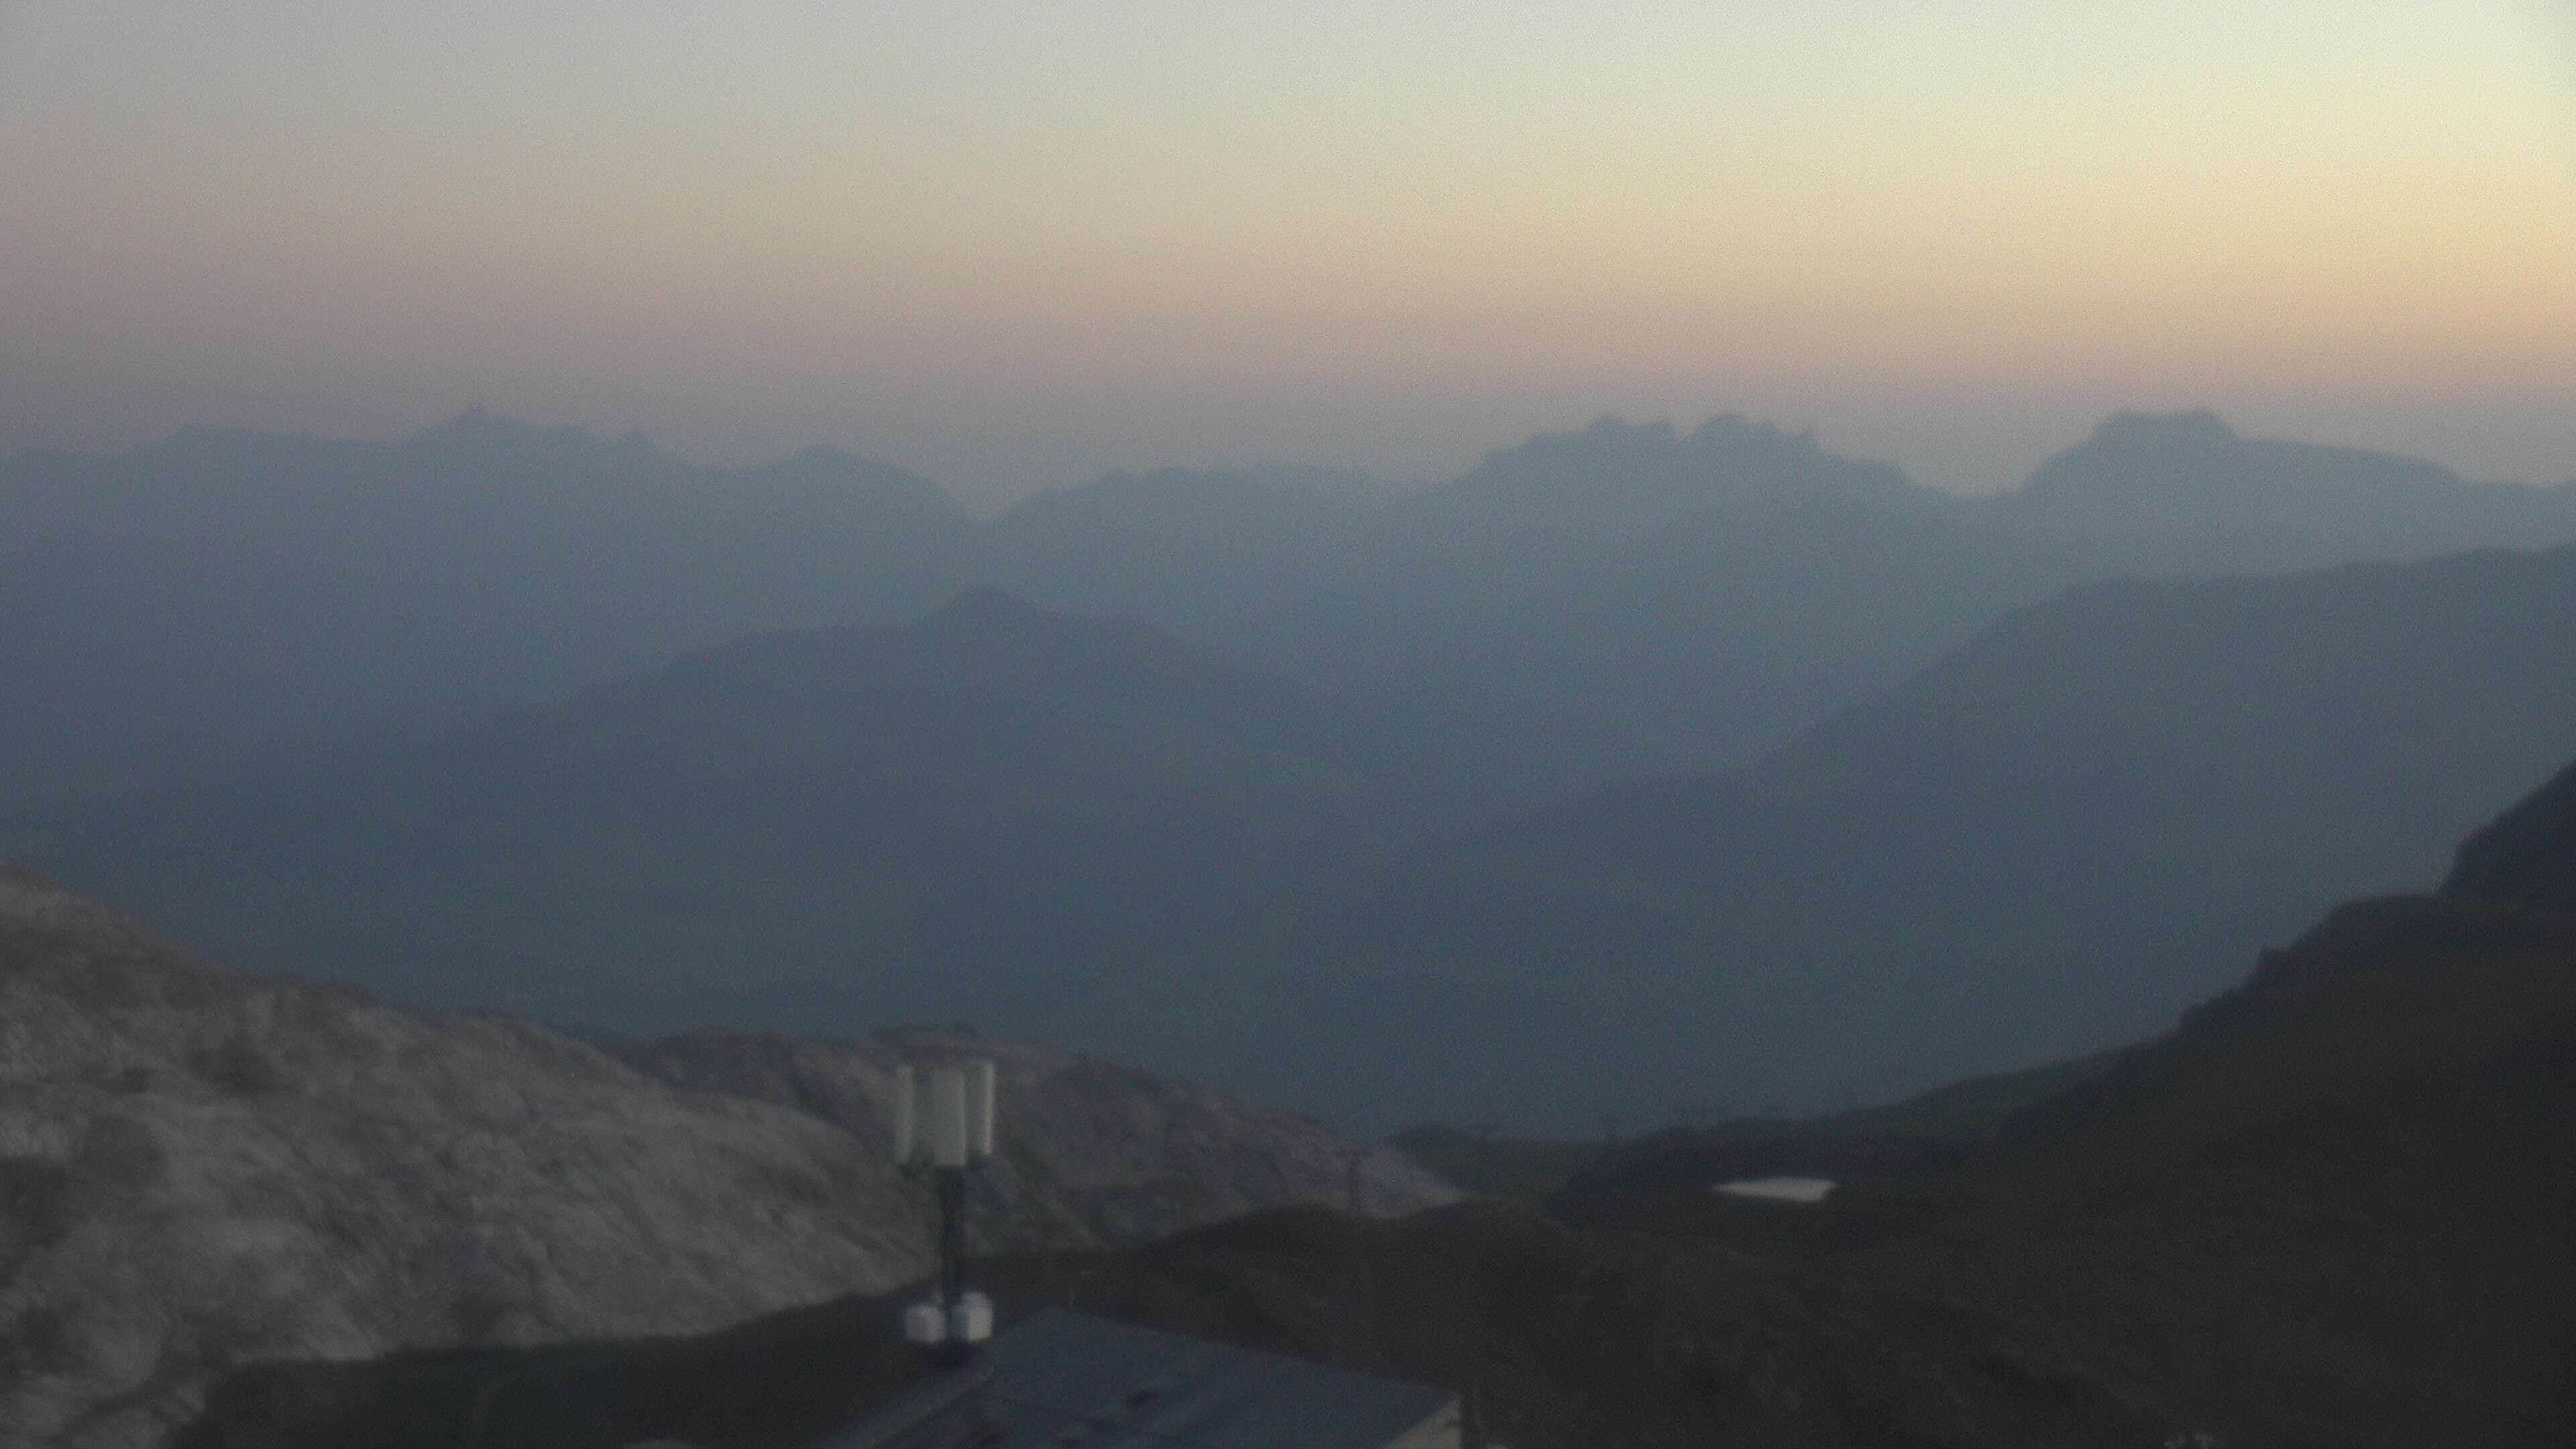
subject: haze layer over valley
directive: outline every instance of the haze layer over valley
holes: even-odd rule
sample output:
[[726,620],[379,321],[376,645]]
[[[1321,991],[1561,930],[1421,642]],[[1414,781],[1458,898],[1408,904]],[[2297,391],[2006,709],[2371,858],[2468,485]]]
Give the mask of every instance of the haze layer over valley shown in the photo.
[[10,714],[9,849],[214,951],[354,979],[393,996],[650,1034],[709,1023],[853,1033],[889,1021],[965,1019],[1129,1057],[1381,1127],[1438,1115],[1555,1122],[1875,1096],[2105,1046],[2152,1028],[2336,898],[2407,882],[2576,747],[2576,491],[2477,483],[2385,454],[2241,438],[2210,414],[2118,415],[2010,493],[1968,502],[1762,424],[1719,417],[1689,431],[1609,420],[1498,451],[1460,478],[1416,487],[1309,469],[1110,477],[979,522],[919,478],[840,454],[729,473],[480,413],[396,446],[200,433],[113,458],[21,457],[0,484],[5,663],[30,706]]

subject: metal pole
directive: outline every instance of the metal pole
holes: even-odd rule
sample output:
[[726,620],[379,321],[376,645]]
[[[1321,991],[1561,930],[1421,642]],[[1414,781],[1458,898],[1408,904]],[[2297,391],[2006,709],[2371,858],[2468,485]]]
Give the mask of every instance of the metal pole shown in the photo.
[[964,1230],[966,1175],[964,1168],[943,1167],[934,1170],[934,1183],[940,1218],[939,1231],[939,1302],[943,1308],[959,1303],[965,1288],[965,1247]]
[[1346,1224],[1345,1251],[1339,1274],[1332,1352],[1333,1361],[1344,1367],[1365,1368],[1374,1357],[1366,1321],[1369,1315],[1369,1291],[1364,1254],[1363,1167],[1369,1155],[1366,1149],[1346,1149]]

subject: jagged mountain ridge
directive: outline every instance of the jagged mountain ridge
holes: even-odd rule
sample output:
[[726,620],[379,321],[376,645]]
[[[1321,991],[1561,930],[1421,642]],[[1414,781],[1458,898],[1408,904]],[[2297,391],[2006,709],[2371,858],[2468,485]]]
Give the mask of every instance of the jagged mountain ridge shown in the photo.
[[[1517,734],[1548,743],[1486,762],[1532,801],[1614,776],[1733,766],[1925,662],[2001,612],[2069,583],[2129,572],[2280,567],[2497,544],[2540,545],[2576,535],[2576,493],[2466,483],[2427,466],[2357,452],[2237,438],[2212,420],[2117,418],[2014,495],[1975,506],[1912,485],[1893,467],[1834,456],[1808,435],[1720,416],[1689,432],[1610,419],[1498,451],[1458,479],[1410,489],[1295,468],[1119,476],[1031,499],[995,522],[971,521],[933,485],[889,466],[822,449],[758,469],[708,469],[670,460],[637,435],[610,442],[476,412],[398,444],[369,444],[201,430],[108,458],[29,453],[0,465],[0,663],[36,703],[0,721],[0,802],[151,783],[228,758],[275,756],[359,727],[427,735],[756,630],[893,622],[975,583],[998,585],[1060,609],[1131,613],[1246,665],[1365,695],[1391,716],[1460,718],[1460,745]],[[1740,608],[1747,601],[1801,600],[1799,610]]]
[[638,1032],[709,1022],[787,1024],[965,1016],[1054,1038],[1122,1039],[1162,1054],[1205,1034],[1172,1000],[1195,980],[1225,978],[1205,954],[1255,931],[1264,914],[1396,858],[1441,818],[1452,767],[1286,681],[1248,674],[1144,626],[1070,617],[980,590],[907,627],[758,635],[432,745],[366,754],[323,768],[269,771],[73,813],[28,835],[53,869],[107,896],[146,901],[171,928],[227,956],[287,962],[415,999],[484,1005]]
[[2023,486],[1984,505],[2012,527],[2109,552],[2128,570],[2145,573],[2266,571],[2558,541],[2576,521],[2576,492],[2467,481],[2446,469],[2414,459],[2366,450],[2243,437],[2212,412],[2189,411],[2166,415],[2123,412],[2103,422],[2088,439],[2044,462]]
[[[1316,1034],[1353,1083],[1390,1060],[1430,1080],[1463,1080],[1473,1059],[1620,1060],[1634,1118],[1718,1093],[1825,1105],[1846,1089],[1874,1098],[1964,1075],[2087,1052],[2135,1037],[2215,989],[2257,948],[2289,938],[2335,900],[2435,880],[2453,843],[2576,750],[2576,548],[2257,578],[2120,582],[2078,590],[2011,616],[1904,687],[1832,720],[1760,765],[1731,776],[1637,782],[1427,848],[1304,946],[1309,965],[1281,990],[1280,1019],[1389,1022],[1381,1034]],[[1538,1113],[1568,1082],[1522,1072],[1518,1103],[1454,1100],[1419,1114]],[[1714,1086],[1705,1063],[1719,1042],[1733,1069]],[[1424,1053],[1454,1052],[1442,1069],[1423,1073]],[[1354,1098],[1403,1085],[1384,1074]]]
[[[2576,854],[2573,767],[2468,839],[2439,894],[2362,900],[2339,907],[2285,949],[2264,953],[2247,979],[2089,1082],[2025,1111],[1969,1174],[1984,1243],[1935,1270],[1989,1311],[2049,1318],[2108,1375],[2231,1428],[2230,1442],[2553,1445],[2576,1431],[2576,1234],[2576,1149],[2565,1128],[2576,1097]],[[2138,1231],[2141,1219],[2169,1225],[2159,1241]]]
[[2571,765],[2552,781],[2463,842],[2442,892],[2452,898],[2510,901],[2541,913],[2576,916],[2576,765]]
[[[0,1439],[103,1448],[155,1444],[195,1409],[208,1374],[251,1357],[365,1357],[397,1348],[686,1331],[919,1276],[928,1262],[927,1201],[893,1169],[881,1136],[892,1066],[973,1052],[1002,1062],[1005,1145],[980,1199],[1010,1205],[977,1230],[986,1246],[1093,1248],[1128,1243],[1283,1202],[1341,1200],[1344,1144],[1313,1122],[1052,1049],[925,1030],[843,1042],[703,1034],[652,1044],[604,1048],[521,1020],[398,1009],[339,986],[223,974],[181,956],[128,919],[12,869],[0,874],[0,1365]],[[1382,1153],[1366,1167],[1371,1204],[1396,1212],[1443,1200],[1447,1191],[1403,1159]]]
[[[1572,1222],[1789,1262],[1993,1323],[2114,1397],[2252,1449],[2328,1444],[2552,1446],[2576,1428],[2576,1145],[2564,1127],[2576,1104],[2576,926],[2563,907],[2576,891],[2575,767],[2470,836],[2441,891],[2343,903],[2167,1031],[2109,1055],[1972,1138],[1905,1140],[1902,1109],[1858,1143],[1844,1123],[1673,1133],[1612,1156],[1560,1195],[1555,1209]],[[1710,1184],[1770,1172],[1834,1176],[1835,1192],[1819,1207],[1788,1212],[1719,1199]]]
[[0,468],[0,598],[0,677],[11,681],[13,708],[0,717],[0,802],[144,785],[239,757],[276,758],[363,728],[430,735],[754,630],[910,615],[953,591],[970,522],[934,485],[882,465],[828,452],[732,471],[678,464],[635,437],[616,444],[475,413],[398,444],[360,444],[246,433],[190,433],[128,454]]

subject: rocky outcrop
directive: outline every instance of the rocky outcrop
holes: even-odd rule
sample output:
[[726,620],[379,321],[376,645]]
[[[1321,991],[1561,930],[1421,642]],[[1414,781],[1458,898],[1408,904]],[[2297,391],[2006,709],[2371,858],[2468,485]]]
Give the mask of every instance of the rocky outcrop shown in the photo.
[[2547,914],[2576,918],[2576,764],[2570,767],[2462,844],[2443,890],[2445,896],[2512,903]]
[[[986,1243],[1034,1248],[1120,1245],[1273,1204],[1342,1198],[1345,1145],[1315,1122],[1049,1048],[923,1030],[846,1043],[703,1033],[638,1048],[597,1045],[521,1020],[404,1009],[334,985],[226,974],[187,960],[124,917],[23,873],[0,872],[0,1442],[109,1447],[159,1442],[196,1407],[209,1374],[254,1358],[374,1356],[393,1349],[706,1330],[798,1303],[897,1285],[928,1267],[925,1196],[890,1163],[881,1127],[894,1064],[974,1053],[1002,1062],[1005,1147],[976,1200]],[[1407,1160],[1380,1150],[1363,1166],[1372,1209],[1406,1212],[1452,1195]]]

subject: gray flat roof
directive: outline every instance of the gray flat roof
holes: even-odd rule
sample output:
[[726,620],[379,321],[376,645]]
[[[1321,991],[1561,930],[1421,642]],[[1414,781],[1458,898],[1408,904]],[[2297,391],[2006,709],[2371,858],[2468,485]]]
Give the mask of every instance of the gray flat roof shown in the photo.
[[818,1449],[1170,1449],[1381,1449],[1454,1407],[1456,1396],[1446,1391],[1046,1308],[987,1345],[974,1362],[822,1441]]

